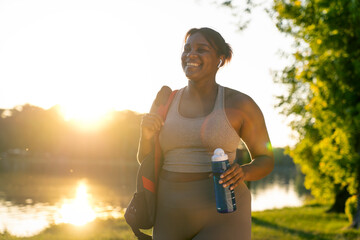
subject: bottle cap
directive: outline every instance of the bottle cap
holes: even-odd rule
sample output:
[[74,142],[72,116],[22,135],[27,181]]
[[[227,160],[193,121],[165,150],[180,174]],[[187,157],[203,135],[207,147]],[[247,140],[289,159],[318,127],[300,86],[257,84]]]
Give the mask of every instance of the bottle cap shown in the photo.
[[212,157],[212,161],[223,161],[228,159],[227,153],[226,155],[224,151],[224,150],[220,148],[218,148],[214,150],[214,155]]

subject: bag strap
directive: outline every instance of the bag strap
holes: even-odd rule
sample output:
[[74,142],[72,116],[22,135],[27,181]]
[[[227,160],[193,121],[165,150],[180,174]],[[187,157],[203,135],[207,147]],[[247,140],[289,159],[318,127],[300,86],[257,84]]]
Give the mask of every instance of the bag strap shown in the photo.
[[172,91],[165,105],[163,104],[158,107],[157,113],[165,120],[167,115],[167,113],[169,109],[169,107],[172,102],[174,98],[176,93],[179,90],[175,90],[173,91]]
[[139,240],[151,240],[153,239],[152,236],[146,234],[140,231],[139,228],[135,228],[137,227],[130,226],[133,232],[138,239]]
[[[151,182],[151,181],[148,183],[144,183],[144,185],[151,184],[149,185],[153,186],[154,194],[156,194],[155,191],[155,186],[157,186],[157,182],[159,173],[161,166],[161,162],[162,154],[158,133],[155,137],[154,161],[155,165],[154,163],[155,170],[154,168],[155,174],[155,183]],[[176,93],[179,90],[174,90],[170,95],[165,105],[160,105],[157,111],[158,114],[163,117],[164,121],[165,121],[170,105],[174,98]],[[140,231],[139,227],[129,225],[130,226],[136,237],[140,240],[152,240],[152,236],[146,234]],[[144,182],[144,179],[142,179],[143,181]]]
[[[158,135],[156,135],[155,140],[155,182],[157,183],[158,178],[160,169],[161,167],[161,163],[162,153]],[[163,117],[164,121],[166,120],[167,114],[169,110],[169,108],[178,90],[174,90],[170,95],[166,104],[164,105],[160,105],[157,112],[159,115]]]

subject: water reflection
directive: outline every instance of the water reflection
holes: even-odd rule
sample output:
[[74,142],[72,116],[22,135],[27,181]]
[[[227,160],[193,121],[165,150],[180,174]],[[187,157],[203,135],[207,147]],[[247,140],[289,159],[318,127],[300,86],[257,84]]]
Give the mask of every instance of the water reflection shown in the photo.
[[304,196],[299,196],[295,189],[293,182],[291,184],[285,187],[278,184],[274,184],[265,189],[258,191],[252,191],[252,211],[260,211],[277,208],[290,207],[300,206],[303,204]]
[[98,218],[102,219],[113,218],[119,218],[123,216],[123,209],[119,206],[113,206],[100,201],[96,201],[91,194],[88,193],[88,185],[83,179],[75,184],[76,190],[76,194],[71,198],[64,198],[60,201],[53,204],[45,203],[33,203],[33,199],[26,199],[24,204],[15,204],[10,201],[6,201],[0,198],[0,232],[6,231],[15,236],[22,237],[34,236],[52,224],[68,223],[77,226],[81,226]]
[[296,167],[284,166],[275,166],[273,172],[266,177],[258,181],[250,182],[250,189],[252,196],[252,211],[261,211],[269,209],[281,208],[286,207],[292,207],[301,206],[306,198],[311,193],[303,187],[304,177]]
[[[120,181],[113,176],[99,180],[92,179],[72,178],[46,175],[10,174],[0,174],[0,232],[8,231],[10,234],[23,237],[35,235],[52,224],[67,223],[80,226],[92,221],[97,218],[105,219],[110,218],[119,218],[123,216],[124,209],[130,200],[135,188],[135,182],[133,177],[126,178],[122,175]],[[257,211],[288,206],[300,206],[303,201],[303,195],[299,192],[297,184],[297,174],[295,170],[286,168],[277,170],[262,180],[250,183],[250,189],[252,196],[252,210]]]
[[61,207],[58,211],[58,216],[55,216],[55,224],[62,223],[69,223],[78,226],[84,225],[89,222],[93,221],[96,217],[95,211],[94,211],[93,207],[90,202],[90,197],[87,191],[87,185],[83,182],[79,182],[76,192],[76,197],[73,199],[65,199]]
[[6,201],[0,200],[0,231],[2,232],[7,231],[11,234],[17,236],[22,237],[35,235],[50,225],[53,215],[56,211],[56,206],[50,206],[47,204],[39,203],[32,205],[13,205],[10,201]]

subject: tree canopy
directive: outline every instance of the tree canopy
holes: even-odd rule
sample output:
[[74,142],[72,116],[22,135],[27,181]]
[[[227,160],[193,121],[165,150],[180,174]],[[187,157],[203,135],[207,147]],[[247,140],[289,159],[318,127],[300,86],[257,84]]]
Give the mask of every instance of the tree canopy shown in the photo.
[[345,189],[351,194],[359,194],[360,164],[359,158],[360,148],[360,13],[360,1],[356,0],[351,1],[335,0],[331,1],[323,0],[274,0],[273,9],[273,17],[279,30],[293,37],[295,41],[291,64],[275,74],[275,81],[287,87],[287,93],[278,97],[279,101],[278,107],[282,109],[282,113],[292,118],[291,126],[298,134],[298,143],[289,151],[296,163],[300,164],[305,176],[305,186],[310,189],[315,197],[330,202],[340,190]]

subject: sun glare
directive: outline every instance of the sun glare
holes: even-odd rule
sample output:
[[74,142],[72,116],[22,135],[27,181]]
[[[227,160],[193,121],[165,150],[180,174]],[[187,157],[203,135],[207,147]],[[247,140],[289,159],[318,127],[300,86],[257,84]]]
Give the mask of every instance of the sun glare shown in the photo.
[[93,209],[90,203],[89,196],[87,192],[87,185],[82,182],[77,185],[76,195],[75,199],[66,200],[62,205],[59,211],[59,216],[58,223],[69,223],[78,226],[82,226],[89,222],[93,221],[96,217],[95,211]]
[[70,121],[75,123],[78,126],[83,129],[93,129],[99,127],[106,119],[106,118],[111,111],[111,109],[102,108],[98,107],[90,106],[83,106],[79,107],[75,106],[62,106],[61,109],[62,114],[64,117],[66,121]]

